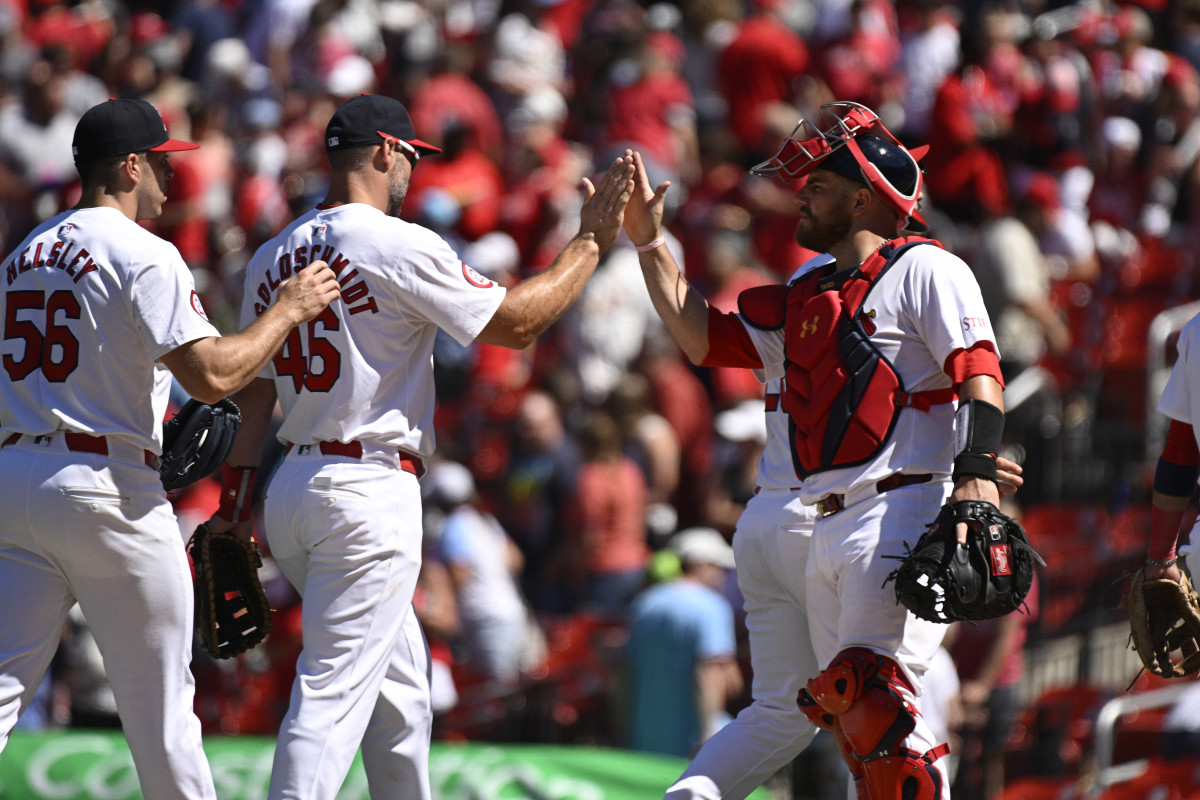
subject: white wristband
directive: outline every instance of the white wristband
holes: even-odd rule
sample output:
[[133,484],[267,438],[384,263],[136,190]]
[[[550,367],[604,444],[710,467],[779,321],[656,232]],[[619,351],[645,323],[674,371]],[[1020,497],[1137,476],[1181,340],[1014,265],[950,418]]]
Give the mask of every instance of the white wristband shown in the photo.
[[665,243],[665,238],[661,236],[645,244],[635,246],[638,253],[648,252],[661,246]]

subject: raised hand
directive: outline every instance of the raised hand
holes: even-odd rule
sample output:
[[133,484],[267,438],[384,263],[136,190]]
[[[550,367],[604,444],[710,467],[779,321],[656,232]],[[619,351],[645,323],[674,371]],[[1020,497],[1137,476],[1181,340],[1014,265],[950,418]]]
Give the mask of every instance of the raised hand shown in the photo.
[[634,167],[634,193],[626,209],[624,223],[625,230],[631,241],[636,245],[644,245],[660,237],[666,192],[670,185],[670,181],[664,181],[655,188],[651,188],[642,158],[639,152],[626,150],[627,157],[631,157]]
[[597,189],[587,177],[582,178],[585,195],[585,201],[580,212],[580,235],[592,234],[602,252],[610,246],[621,229],[626,208],[630,200],[634,186],[633,182],[634,168],[632,157],[627,154],[615,159],[601,179]]

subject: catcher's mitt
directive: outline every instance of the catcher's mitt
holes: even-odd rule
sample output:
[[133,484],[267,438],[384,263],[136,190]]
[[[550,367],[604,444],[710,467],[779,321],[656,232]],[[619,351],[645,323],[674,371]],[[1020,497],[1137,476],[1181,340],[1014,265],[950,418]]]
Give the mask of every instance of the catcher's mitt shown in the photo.
[[160,478],[165,489],[169,491],[184,487],[213,473],[225,459],[234,442],[242,418],[238,407],[226,397],[211,406],[191,398],[178,413],[163,425],[163,451],[159,466]]
[[[1031,587],[1034,561],[1046,564],[1033,549],[1022,526],[988,502],[968,500],[943,504],[937,517],[906,556],[890,556],[903,562],[883,583],[894,580],[897,601],[919,618],[940,623],[948,623],[960,620],[985,620],[1002,616],[1021,606]],[[959,545],[956,540],[956,525],[959,521],[968,523],[967,544]]]
[[196,627],[206,650],[216,659],[229,658],[254,647],[262,641],[271,630],[270,609],[257,573],[262,564],[261,552],[253,541],[248,542],[231,533],[215,533],[206,524],[200,524],[187,546],[195,569],[195,603]]
[[[1169,579],[1146,580],[1141,570],[1133,576],[1128,603],[1131,628],[1130,640],[1147,670],[1165,677],[1181,677],[1200,672],[1200,601],[1188,575],[1182,575],[1179,583]],[[1180,659],[1173,662],[1171,653],[1180,652]]]

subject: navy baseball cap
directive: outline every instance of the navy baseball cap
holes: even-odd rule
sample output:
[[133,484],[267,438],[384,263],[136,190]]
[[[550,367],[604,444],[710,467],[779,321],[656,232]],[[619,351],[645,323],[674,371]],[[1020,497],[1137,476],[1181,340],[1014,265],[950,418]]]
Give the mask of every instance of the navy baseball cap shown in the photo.
[[409,146],[417,156],[442,153],[440,148],[416,138],[410,115],[404,105],[395,99],[381,95],[362,94],[345,102],[335,111],[326,128],[326,151],[379,144],[381,138],[394,138]]
[[169,138],[163,118],[154,106],[142,99],[110,99],[89,109],[77,123],[72,144],[73,159],[78,163],[146,151],[180,151],[197,149],[199,145]]

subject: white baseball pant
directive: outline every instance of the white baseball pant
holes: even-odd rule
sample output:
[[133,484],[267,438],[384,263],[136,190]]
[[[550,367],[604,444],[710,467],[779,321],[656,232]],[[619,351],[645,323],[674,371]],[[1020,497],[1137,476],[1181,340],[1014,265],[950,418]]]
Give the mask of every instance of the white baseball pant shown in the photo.
[[129,458],[68,451],[61,436],[51,436],[36,444],[30,436],[0,450],[0,610],[0,701],[0,751],[4,746],[21,710],[27,706],[56,651],[68,611],[77,601],[102,655],[144,797],[208,800],[216,796],[209,766],[202,748],[200,723],[193,710],[195,684],[190,668],[193,637],[193,585],[177,522],[156,471],[146,466],[141,448],[128,454]]
[[818,731],[797,707],[797,694],[819,670],[810,639],[804,575],[817,511],[800,503],[796,492],[784,489],[762,490],[750,500],[738,522],[733,542],[739,588],[744,597],[751,652],[753,702],[704,744],[679,780],[666,791],[667,800],[741,800],[807,747]]
[[362,461],[320,454],[317,449],[293,448],[271,480],[265,500],[265,523],[272,556],[302,597],[302,648],[289,706],[279,734],[268,798],[334,799],[360,746],[371,797],[429,800],[428,758],[432,724],[428,648],[411,605],[421,561],[421,500],[416,476],[366,455]]
[[[949,479],[895,488],[883,494],[869,494],[861,500],[851,494],[844,509],[817,521],[806,572],[810,630],[818,663],[825,669],[836,654],[849,647],[863,647],[894,658],[903,668],[920,694],[921,680],[945,634],[947,626],[921,620],[896,603],[893,583],[884,584],[885,579],[901,562],[885,556],[905,556],[905,542],[913,546],[950,494]],[[916,728],[905,741],[905,747],[922,754],[938,744],[922,717],[916,716]],[[943,798],[949,798],[949,784],[943,759],[935,763],[943,778]],[[917,698],[905,698],[919,708]]]

